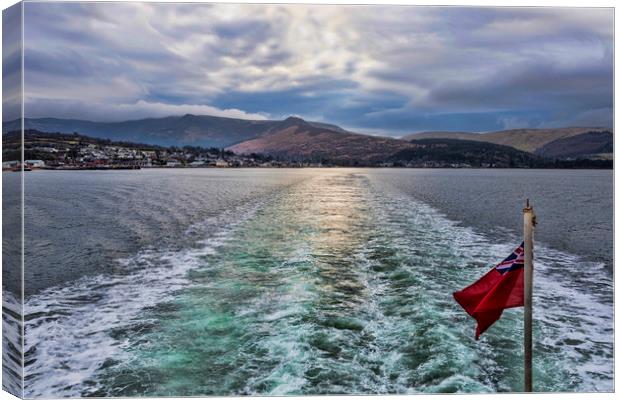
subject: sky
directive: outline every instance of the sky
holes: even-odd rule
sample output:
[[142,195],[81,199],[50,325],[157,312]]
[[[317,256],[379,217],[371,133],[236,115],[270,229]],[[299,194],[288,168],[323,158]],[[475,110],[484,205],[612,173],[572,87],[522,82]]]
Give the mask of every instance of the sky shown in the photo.
[[613,102],[613,9],[424,7],[418,6],[339,6],[125,3],[26,3],[24,14],[25,113],[27,117],[53,117],[113,121],[187,114],[203,114],[252,119],[282,119],[292,114],[310,120],[334,123],[356,132],[397,136],[424,130],[492,131],[501,129],[576,126],[612,126]]

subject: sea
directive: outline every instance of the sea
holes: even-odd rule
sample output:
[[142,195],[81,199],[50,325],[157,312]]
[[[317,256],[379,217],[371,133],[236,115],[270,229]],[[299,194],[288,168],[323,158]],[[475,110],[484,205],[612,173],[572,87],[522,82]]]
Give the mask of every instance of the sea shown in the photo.
[[[6,389],[18,392],[22,376],[26,397],[375,394],[519,392],[523,389],[523,309],[509,309],[477,342],[474,338],[475,322],[453,299],[452,294],[478,279],[522,242],[522,210],[528,197],[536,213],[534,281],[534,390],[540,392],[613,392],[613,170],[375,169],[318,168],[314,169],[145,169],[137,171],[35,171],[25,173],[24,369],[19,368],[21,334],[20,271],[5,271],[3,306],[3,381]],[[19,204],[19,174],[4,172],[5,208]],[[7,229],[19,227],[19,219],[6,210]],[[4,233],[6,248],[18,236]]]

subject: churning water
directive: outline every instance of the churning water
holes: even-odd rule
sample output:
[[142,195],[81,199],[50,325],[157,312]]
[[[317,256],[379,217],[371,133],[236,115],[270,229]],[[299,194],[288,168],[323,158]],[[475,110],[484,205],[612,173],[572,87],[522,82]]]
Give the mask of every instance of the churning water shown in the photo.
[[[451,293],[474,281],[519,244],[519,226],[494,226],[500,234],[489,234],[483,227],[492,224],[493,214],[481,225],[457,222],[453,211],[415,194],[415,171],[324,169],[316,170],[262,170],[134,171],[119,173],[30,174],[32,219],[25,235],[40,252],[26,255],[26,275],[36,281],[26,286],[25,319],[25,395],[30,396],[166,396],[256,394],[345,394],[520,391],[522,387],[522,309],[511,309],[477,342],[473,339],[475,323],[454,301]],[[609,391],[613,389],[613,311],[611,253],[603,261],[597,251],[577,255],[553,245],[554,239],[536,242],[534,375],[536,391]],[[74,256],[56,254],[61,242]],[[502,201],[500,193],[486,198],[490,204]],[[601,172],[600,179],[611,187],[611,175]],[[510,180],[510,170],[499,179]]]

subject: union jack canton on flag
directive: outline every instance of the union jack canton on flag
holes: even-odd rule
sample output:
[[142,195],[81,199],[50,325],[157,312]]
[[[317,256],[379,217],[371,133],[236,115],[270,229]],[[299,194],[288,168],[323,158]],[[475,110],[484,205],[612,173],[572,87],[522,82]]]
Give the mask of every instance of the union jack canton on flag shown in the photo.
[[523,282],[524,268],[524,243],[514,250],[508,257],[498,264],[477,281],[464,289],[453,294],[454,298],[466,311],[469,315],[476,319],[477,325],[475,336],[476,339],[501,317],[504,309],[523,306],[524,302],[524,286]]

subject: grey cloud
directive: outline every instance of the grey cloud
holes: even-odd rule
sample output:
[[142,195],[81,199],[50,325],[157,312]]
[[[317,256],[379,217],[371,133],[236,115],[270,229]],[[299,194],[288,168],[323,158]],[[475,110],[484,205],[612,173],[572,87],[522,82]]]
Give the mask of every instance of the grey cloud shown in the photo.
[[242,37],[250,37],[256,40],[266,40],[272,31],[271,25],[269,22],[260,20],[239,20],[237,21],[224,22],[216,24],[213,28],[214,32],[222,39],[234,39]]
[[562,106],[594,108],[612,105],[611,69],[595,65],[572,69],[561,69],[549,63],[536,64],[531,65],[519,65],[476,80],[458,81],[446,81],[431,90],[429,98],[433,106],[493,110],[515,108],[549,107],[555,103]]
[[2,34],[3,47],[2,60],[3,64],[2,77],[3,100],[2,107],[3,120],[12,120],[21,117],[22,93],[21,87],[22,79],[22,72],[21,68],[22,60],[21,53],[22,49],[21,42],[21,4],[17,4],[4,10],[2,15],[3,21]]
[[576,114],[564,112],[559,113],[549,120],[541,123],[539,127],[547,128],[568,126],[591,127],[613,127],[613,110],[610,106],[606,108],[592,109],[579,112]]
[[[125,116],[133,106],[137,113],[173,111],[179,106],[215,107],[215,112],[241,108],[276,116],[291,110],[299,114],[300,109],[287,103],[309,98],[324,98],[326,103],[308,102],[307,115],[326,115],[352,122],[355,111],[376,130],[385,119],[385,129],[414,131],[416,122],[431,123],[440,120],[428,116],[450,113],[468,123],[499,125],[535,125],[569,120],[562,115],[583,115],[581,121],[610,122],[613,48],[613,14],[610,9],[429,7],[262,5],[136,3],[26,3],[27,112],[71,114],[71,104],[88,104],[105,109],[108,118]],[[272,99],[283,103],[260,101],[261,111],[252,106],[251,99]],[[347,82],[343,87],[334,86],[334,82]],[[475,118],[461,117],[474,112]],[[240,106],[226,101],[233,98]]]

